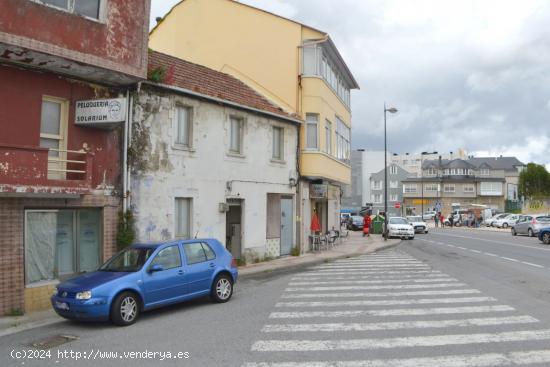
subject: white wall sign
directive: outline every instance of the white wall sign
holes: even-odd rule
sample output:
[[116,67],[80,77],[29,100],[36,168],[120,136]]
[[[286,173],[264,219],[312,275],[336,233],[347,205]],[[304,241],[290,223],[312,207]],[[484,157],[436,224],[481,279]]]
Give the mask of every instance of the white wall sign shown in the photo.
[[125,98],[118,98],[114,99],[103,99],[91,100],[77,101],[75,107],[75,123],[81,125],[98,125],[107,124],[125,121],[126,117],[126,107],[127,103]]

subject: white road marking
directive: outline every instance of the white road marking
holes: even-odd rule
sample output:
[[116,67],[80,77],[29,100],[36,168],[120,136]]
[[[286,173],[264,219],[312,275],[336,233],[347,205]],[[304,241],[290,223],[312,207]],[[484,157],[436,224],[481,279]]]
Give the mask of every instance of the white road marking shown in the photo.
[[285,292],[308,291],[328,291],[351,290],[365,290],[388,289],[412,289],[433,288],[437,288],[456,287],[467,286],[463,283],[439,283],[437,284],[424,284],[390,285],[362,286],[338,286],[316,287],[290,287],[285,289]]
[[334,276],[330,275],[320,276],[305,276],[303,275],[294,277],[290,280],[295,281],[318,280],[330,279],[333,280],[347,280],[370,279],[414,279],[419,279],[434,278],[438,277],[447,276],[446,274],[442,274],[441,272],[431,274],[411,275],[384,275],[380,276],[376,275],[352,276]]
[[384,268],[396,268],[407,267],[414,268],[418,267],[423,268],[427,268],[430,266],[422,263],[414,264],[390,263],[388,264],[371,264],[373,265],[368,264],[362,265],[364,264],[350,265],[324,265],[312,267],[309,269],[338,269],[353,268],[361,269]]
[[519,260],[511,258],[500,256],[500,258],[510,261],[515,262],[519,262]]
[[373,280],[353,280],[331,281],[306,281],[290,282],[288,286],[309,285],[338,284],[375,284],[398,283],[421,283],[444,282],[449,282],[458,281],[457,279],[448,277],[443,278],[423,279],[395,279]]
[[499,241],[485,239],[473,237],[465,236],[452,235],[440,233],[438,231],[437,235],[447,236],[452,237],[468,239],[477,240],[485,242],[495,243],[501,245],[505,245],[519,247],[523,247],[535,250],[546,251],[550,251],[550,248],[546,248],[533,246],[517,244],[515,244]]
[[465,250],[469,250],[467,248],[459,246],[456,246],[457,248]]
[[517,331],[494,333],[464,334],[425,336],[401,337],[394,338],[333,340],[261,340],[254,343],[251,349],[253,351],[269,352],[278,351],[297,351],[301,352],[339,350],[362,350],[383,349],[404,347],[408,348],[415,347],[459,345],[519,341],[550,340],[550,329],[538,330]]
[[[420,270],[417,268],[401,268],[398,270],[374,270],[376,269],[368,270],[361,270],[360,273],[363,274],[410,274],[431,273],[435,273],[439,271],[428,270],[430,269],[426,268],[426,270]],[[303,273],[306,275],[311,274],[329,274],[340,273],[337,275],[346,274],[357,274],[359,270],[355,269],[320,269]]]
[[342,293],[303,293],[296,294],[292,293],[288,294],[283,294],[280,298],[287,299],[322,298],[351,298],[366,297],[364,298],[373,297],[391,297],[414,296],[452,295],[465,294],[477,294],[482,293],[478,290],[474,289],[455,289],[453,290],[421,291],[395,292],[364,292]]
[[540,268],[544,268],[544,266],[537,264],[532,263],[523,261],[521,261],[522,263],[527,265],[536,267]]
[[412,316],[429,315],[452,314],[480,313],[491,312],[501,312],[516,311],[513,307],[505,305],[492,305],[488,306],[473,306],[457,307],[435,308],[392,309],[390,310],[361,310],[339,311],[313,311],[291,312],[272,312],[268,317],[272,319],[279,319],[314,318],[326,318],[349,317],[372,316],[379,316],[383,317],[392,316]]
[[485,252],[484,254],[489,256],[498,257],[499,257],[499,255],[492,253]]
[[498,300],[492,297],[463,297],[461,298],[438,298],[416,299],[388,300],[366,300],[344,301],[328,301],[306,302],[277,302],[274,307],[345,307],[368,306],[380,306],[403,305],[428,304],[440,304],[463,303],[470,303],[493,302]]
[[482,253],[482,252],[478,250],[470,249],[471,252],[478,253]]
[[338,260],[331,263],[336,264],[346,264],[365,263],[381,263],[402,262],[421,262],[417,259],[413,259],[413,258],[408,259],[404,258],[399,258],[395,259],[368,259],[346,260]]
[[262,328],[262,332],[327,332],[350,331],[368,331],[389,330],[412,329],[438,328],[457,327],[486,326],[535,323],[540,321],[530,316],[513,316],[509,317],[474,318],[466,319],[437,320],[415,321],[390,322],[370,323],[332,323],[310,324],[278,324],[266,325]]
[[248,363],[244,364],[243,367],[436,367],[482,367],[505,366],[539,364],[550,364],[550,350],[534,350],[532,351],[527,351],[503,353],[495,353],[471,355],[455,355],[431,357],[410,358],[402,359],[386,359],[350,361],[334,361],[280,362],[268,363],[270,362]]

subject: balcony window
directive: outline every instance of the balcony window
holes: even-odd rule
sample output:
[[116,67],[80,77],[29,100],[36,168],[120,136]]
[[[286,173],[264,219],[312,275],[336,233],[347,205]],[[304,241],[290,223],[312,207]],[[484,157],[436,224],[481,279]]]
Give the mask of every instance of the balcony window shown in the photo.
[[474,193],[475,191],[475,186],[472,184],[467,184],[463,186],[463,192],[466,193]]
[[311,114],[307,113],[306,116],[306,149],[313,149],[318,150],[318,126],[319,116],[316,114]]
[[502,183],[500,182],[481,182],[481,188],[480,186],[481,195],[488,196],[499,196],[503,195],[502,190]]
[[344,163],[349,164],[351,145],[350,147],[351,132],[350,128],[346,126],[344,122],[340,118],[336,117],[337,123],[336,136],[337,152],[336,157]]
[[442,190],[446,193],[454,193],[455,191],[455,185],[453,184],[445,184],[444,186],[444,190]]
[[343,102],[348,108],[350,105],[350,91],[345,82],[338,68],[324,53],[322,47],[315,45],[307,45],[302,48],[302,72],[304,76],[317,76],[322,77],[335,93]]
[[66,163],[67,129],[68,119],[67,115],[68,106],[67,101],[60,99],[49,97],[43,97],[41,110],[40,131],[40,147],[49,148],[48,161],[48,179],[65,179],[66,169]]
[[325,151],[328,155],[332,154],[332,124],[329,120],[325,120]]
[[417,185],[415,184],[404,184],[403,187],[403,192],[406,193],[416,193],[417,191]]
[[439,187],[438,184],[426,184],[425,187],[425,192],[437,192],[439,191]]

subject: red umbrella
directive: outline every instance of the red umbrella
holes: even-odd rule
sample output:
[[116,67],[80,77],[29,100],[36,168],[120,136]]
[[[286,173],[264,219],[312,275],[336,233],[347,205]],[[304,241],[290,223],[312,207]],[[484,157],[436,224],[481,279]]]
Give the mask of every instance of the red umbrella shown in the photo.
[[314,212],[311,221],[310,230],[313,232],[320,232],[321,230],[321,228],[318,217],[316,212]]

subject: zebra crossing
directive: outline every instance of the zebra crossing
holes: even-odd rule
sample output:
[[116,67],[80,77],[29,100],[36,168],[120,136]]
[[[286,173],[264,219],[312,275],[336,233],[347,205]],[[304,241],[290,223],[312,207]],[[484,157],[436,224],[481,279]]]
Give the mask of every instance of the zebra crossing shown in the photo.
[[260,332],[261,337],[252,343],[249,359],[243,367],[477,367],[500,366],[550,366],[550,329],[533,316],[523,314],[514,308],[426,264],[399,250],[389,250],[352,259],[344,259],[316,266],[292,277]]

